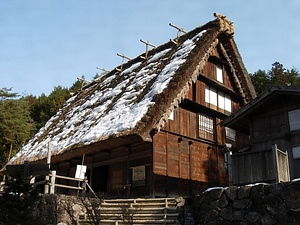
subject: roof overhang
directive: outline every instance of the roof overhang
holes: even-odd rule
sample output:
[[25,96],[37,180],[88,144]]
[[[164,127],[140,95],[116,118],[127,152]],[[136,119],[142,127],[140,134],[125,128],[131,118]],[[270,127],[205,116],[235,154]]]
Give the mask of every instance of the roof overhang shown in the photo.
[[[109,151],[120,147],[129,146],[133,144],[142,142],[144,141],[142,137],[138,135],[134,134],[130,134],[132,135],[128,135],[102,140],[88,145],[80,146],[82,147],[73,148],[63,152],[64,153],[53,155],[52,153],[51,160],[51,164],[54,164],[78,158],[78,159],[82,158],[83,155],[92,155],[100,152]],[[32,163],[46,163],[47,158],[37,159],[32,158],[30,161]],[[12,164],[19,164],[21,163],[16,162]]]
[[275,102],[280,100],[279,96],[284,96],[288,95],[291,96],[300,95],[300,87],[280,86],[274,86],[266,91],[250,102],[241,108],[236,112],[222,121],[221,124],[223,126],[229,127],[247,134],[249,134],[249,127],[250,115],[258,113],[268,109],[270,105],[275,103]]

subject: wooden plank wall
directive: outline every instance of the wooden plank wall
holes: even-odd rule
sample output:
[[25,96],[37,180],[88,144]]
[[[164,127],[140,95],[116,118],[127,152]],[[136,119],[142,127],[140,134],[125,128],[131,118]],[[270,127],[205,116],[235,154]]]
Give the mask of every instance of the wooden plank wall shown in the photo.
[[275,182],[276,179],[275,174],[276,173],[274,165],[274,159],[273,154],[271,148],[267,151],[253,152],[237,154],[232,155],[232,177],[234,185],[238,185],[254,183],[259,182]]
[[[95,179],[92,174],[94,169],[98,169],[104,166],[108,166],[107,173],[108,173],[107,180],[107,186],[108,196],[113,197],[128,197],[128,192],[132,196],[150,196],[151,192],[151,181],[152,177],[151,173],[152,158],[151,154],[152,150],[152,142],[141,142],[121,147],[112,149],[108,151],[103,151],[89,156],[92,160],[88,165],[91,175],[90,179],[93,178]],[[132,183],[132,168],[138,166],[145,166],[146,183],[143,185],[133,187]],[[91,179],[90,183],[92,186],[97,184],[97,182],[93,182]],[[131,191],[127,192],[128,188]]]
[[223,151],[219,151],[217,148],[205,143],[176,135],[166,132],[161,131],[154,136],[153,141],[153,172],[155,175],[154,184],[155,182],[155,189],[154,191],[156,196],[177,196],[175,195],[190,196],[199,193],[209,186],[219,184],[225,185],[227,181],[227,177],[224,167]]
[[[217,75],[216,74],[216,64],[220,64],[221,66],[221,61],[217,60],[217,58],[213,58],[215,59],[210,59],[202,70],[201,73],[212,80],[216,80]],[[232,76],[230,75],[231,73],[229,68],[228,68],[224,63],[222,67],[223,73],[223,85],[227,88],[233,91],[234,91],[234,89],[233,84],[234,84]]]
[[[187,187],[189,193],[192,194],[204,187],[218,185],[228,185],[228,180],[227,171],[224,166],[224,155],[225,135],[224,127],[217,125],[222,121],[214,114],[210,116],[215,118],[216,129],[215,140],[204,140],[199,137],[198,112],[206,114],[212,111],[199,107],[190,108],[184,107],[179,107],[174,110],[174,120],[169,119],[162,131],[155,135],[153,141],[154,154],[153,157],[156,193],[168,193],[168,195],[173,193],[172,188],[177,188],[179,191],[183,186]],[[231,92],[235,91],[233,86],[232,77],[226,65],[223,65],[224,83],[218,83],[216,80],[216,58],[209,61],[201,72],[201,75],[205,75],[210,81],[210,85],[215,82],[217,87],[223,86],[222,93],[225,87]],[[217,106],[210,106],[205,101],[205,90],[206,86],[205,79],[199,79],[191,85],[189,90],[186,95],[185,98],[193,102],[194,106],[198,104],[220,112],[224,114],[224,109],[218,109]],[[240,106],[236,99],[232,97],[232,112],[236,111]],[[217,50],[213,53],[216,57],[220,57]]]

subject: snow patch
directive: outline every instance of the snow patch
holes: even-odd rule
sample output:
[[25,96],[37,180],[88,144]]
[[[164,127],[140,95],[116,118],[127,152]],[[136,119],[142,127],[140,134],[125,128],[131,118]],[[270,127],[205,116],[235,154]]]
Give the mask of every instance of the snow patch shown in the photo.
[[[155,95],[162,93],[169,83],[180,66],[184,64],[188,56],[195,46],[195,41],[199,39],[203,33],[203,31],[191,39],[185,41],[171,57],[166,55],[170,54],[171,48],[166,49],[159,52],[150,57],[145,67],[141,68],[141,62],[135,63],[125,70],[120,74],[116,72],[108,77],[104,76],[102,81],[96,82],[82,91],[92,94],[79,96],[83,93],[79,93],[68,100],[62,109],[58,111],[32,139],[12,159],[10,163],[19,158],[23,160],[28,160],[31,158],[43,158],[47,156],[49,143],[51,142],[52,154],[60,154],[75,145],[86,145],[103,138],[134,128],[154,103],[152,100]],[[147,90],[144,88],[149,88],[144,96],[139,96]],[[123,80],[119,83],[116,83],[116,79]],[[170,60],[165,66],[164,64],[170,59]],[[163,69],[158,69],[163,65]],[[149,89],[150,83],[152,84]]]

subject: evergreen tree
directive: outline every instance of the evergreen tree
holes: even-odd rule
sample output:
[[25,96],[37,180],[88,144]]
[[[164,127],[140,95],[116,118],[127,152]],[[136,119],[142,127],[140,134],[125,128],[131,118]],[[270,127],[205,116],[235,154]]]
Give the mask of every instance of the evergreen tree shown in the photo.
[[50,117],[56,114],[57,111],[62,108],[65,103],[70,96],[69,91],[67,88],[64,88],[60,86],[56,86],[58,87],[55,87],[53,91],[52,91],[48,97],[49,101],[50,109]]
[[300,86],[300,75],[298,70],[294,68],[290,70],[288,69],[284,68],[282,64],[278,62],[276,62],[272,64],[272,68],[267,72],[263,70],[259,70],[253,74],[250,74],[251,79],[257,93],[258,94],[260,94],[269,88],[273,86]]
[[71,94],[72,93],[73,94],[81,90],[85,84],[84,81],[85,80],[84,76],[80,77],[83,79],[77,79],[70,88],[69,90]]
[[18,225],[16,224],[25,225],[35,225],[42,224],[38,217],[33,215],[33,208],[36,203],[39,199],[38,191],[29,184],[20,174],[16,174],[8,179],[5,184],[4,189],[0,194],[0,224],[7,225]]
[[37,130],[41,128],[52,116],[56,114],[57,111],[61,108],[69,97],[70,97],[69,90],[60,86],[58,86],[54,88],[54,90],[50,93],[49,97],[44,94],[37,98],[31,98],[31,102],[34,104],[31,107],[31,116],[34,121],[36,125]]
[[266,90],[271,86],[271,81],[269,75],[263,70],[259,70],[252,75],[251,74],[251,79],[254,86],[257,94],[259,95],[260,94]]
[[24,98],[16,98],[18,94],[12,93],[6,89],[1,89],[0,104],[0,167],[3,167],[14,154],[19,150],[21,146],[27,142],[30,137],[32,137],[34,126],[33,122],[30,116],[29,107],[28,101]]

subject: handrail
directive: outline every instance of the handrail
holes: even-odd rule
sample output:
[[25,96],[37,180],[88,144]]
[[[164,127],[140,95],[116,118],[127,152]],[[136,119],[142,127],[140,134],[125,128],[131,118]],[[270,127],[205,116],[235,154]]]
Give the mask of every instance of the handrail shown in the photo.
[[[59,178],[69,180],[77,181],[82,182],[86,180],[84,179],[76,178],[63,176],[59,175],[55,175],[56,178]],[[50,174],[49,174],[50,177],[54,175]]]
[[[55,187],[57,187],[69,189],[85,191],[86,189],[87,180],[86,179],[82,179],[70,177],[58,175],[56,175],[56,171],[54,170],[47,176],[49,180],[46,180],[45,190],[44,193],[46,194],[51,193],[49,194],[54,194],[55,190]],[[80,182],[83,182],[82,185],[81,187],[79,182],[78,184],[78,186],[74,186],[61,184],[56,183],[56,178],[67,180],[75,181]]]

